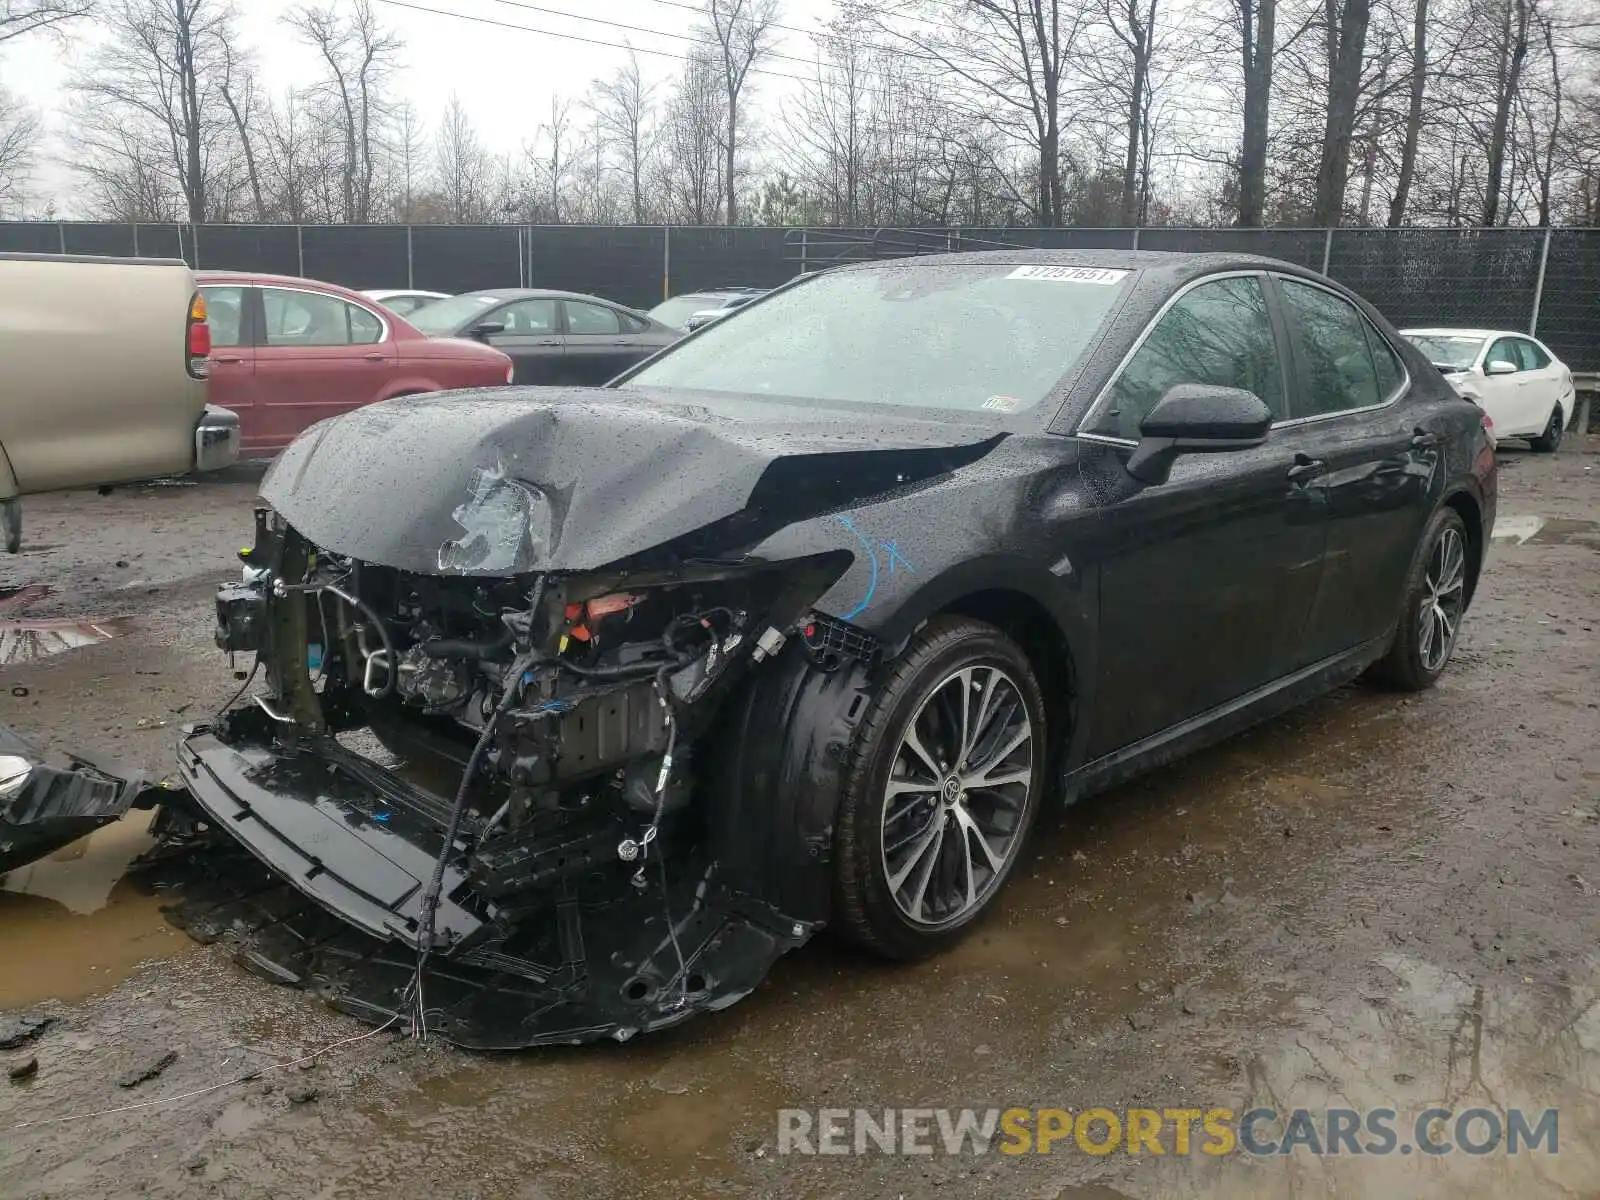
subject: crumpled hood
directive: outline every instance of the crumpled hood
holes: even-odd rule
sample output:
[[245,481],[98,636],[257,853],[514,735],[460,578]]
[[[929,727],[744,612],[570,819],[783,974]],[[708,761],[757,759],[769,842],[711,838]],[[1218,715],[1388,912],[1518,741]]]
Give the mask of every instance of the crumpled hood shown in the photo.
[[[837,456],[861,454],[864,463],[888,452],[977,446],[1001,435],[995,426],[829,407],[824,412],[741,398],[737,416],[637,389],[509,388],[397,398],[353,411],[310,428],[278,457],[262,483],[261,496],[312,543],[339,554],[416,573],[500,576],[536,571],[591,571],[741,512],[772,462],[812,456],[849,479]],[[870,470],[862,473],[862,491],[882,490]]]

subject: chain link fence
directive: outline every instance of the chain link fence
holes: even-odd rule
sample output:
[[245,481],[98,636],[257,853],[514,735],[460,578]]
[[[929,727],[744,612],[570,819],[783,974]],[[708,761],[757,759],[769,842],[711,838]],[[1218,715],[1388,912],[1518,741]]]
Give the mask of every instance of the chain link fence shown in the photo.
[[1600,371],[1600,229],[1099,229],[1065,228],[808,229],[632,226],[220,225],[0,222],[0,252],[179,257],[198,269],[230,269],[316,278],[357,288],[408,287],[455,292],[497,287],[538,286],[594,293],[635,307],[649,307],[669,295],[719,286],[775,286],[801,272],[862,258],[1000,248],[1121,249],[1242,252],[1272,256],[1326,272],[1368,298],[1397,326],[1440,325],[1506,328],[1536,332],[1576,371]]

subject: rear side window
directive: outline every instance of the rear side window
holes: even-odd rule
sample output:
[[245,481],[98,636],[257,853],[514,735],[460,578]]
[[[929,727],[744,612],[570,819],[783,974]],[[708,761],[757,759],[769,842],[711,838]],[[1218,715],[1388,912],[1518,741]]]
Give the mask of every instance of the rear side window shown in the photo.
[[533,298],[510,303],[484,319],[487,324],[504,324],[504,333],[508,335],[532,336],[552,334],[556,328],[556,301],[552,298]]
[[317,347],[375,343],[382,339],[383,324],[367,310],[336,297],[315,293],[264,287],[262,294],[266,346]]
[[1518,339],[1515,344],[1519,356],[1518,360],[1520,367],[1524,370],[1539,370],[1549,366],[1552,360],[1538,345],[1527,339]]
[[1306,394],[1296,409],[1296,416],[1314,416],[1374,406],[1386,399],[1398,381],[1398,366],[1390,362],[1387,370],[1392,382],[1386,387],[1374,351],[1367,321],[1351,303],[1325,289],[1288,279],[1279,280],[1287,311],[1297,326],[1308,375]]
[[236,347],[244,344],[244,317],[247,288],[240,286],[205,286],[200,289],[206,301],[207,319],[213,347]]
[[622,332],[618,314],[614,310],[596,305],[569,300],[565,302],[569,333],[577,335],[616,335]]
[[1386,399],[1394,394],[1404,381],[1404,368],[1388,340],[1368,320],[1362,319],[1373,357],[1378,381],[1380,398]]
[[1191,383],[1247,389],[1259,396],[1278,419],[1285,417],[1282,366],[1259,278],[1232,277],[1201,284],[1188,291],[1163,315],[1112,386],[1107,404],[1082,431],[1137,441],[1142,420],[1169,389],[1178,384]]

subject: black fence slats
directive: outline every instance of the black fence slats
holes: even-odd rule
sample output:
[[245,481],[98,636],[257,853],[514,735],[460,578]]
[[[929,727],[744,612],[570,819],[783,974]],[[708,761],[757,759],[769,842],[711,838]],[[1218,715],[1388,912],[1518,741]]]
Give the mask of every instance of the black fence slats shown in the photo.
[[133,232],[134,251],[139,257],[162,258],[182,258],[192,263],[193,239],[187,236],[183,228],[175,224],[163,224],[141,223],[131,227]]
[[799,267],[785,258],[785,239],[797,231],[774,228],[672,227],[665,235],[669,243],[668,273],[651,304],[659,303],[665,294],[677,294],[719,287],[774,287],[794,277]]
[[189,231],[193,246],[191,258],[203,270],[233,270],[294,276],[301,275],[296,227],[277,225],[204,225],[193,227]]
[[1600,229],[1335,229],[1251,229],[963,227],[947,228],[823,228],[594,226],[198,225],[34,221],[0,223],[0,251],[181,258],[203,269],[235,269],[311,277],[358,288],[412,287],[449,292],[528,286],[587,292],[645,310],[668,296],[723,286],[775,287],[800,273],[861,260],[987,249],[1126,249],[1259,254],[1322,270],[1362,294],[1399,327],[1437,324],[1533,330],[1576,371],[1600,371]]
[[70,222],[61,226],[65,250],[67,254],[122,257],[135,256],[134,225]]
[[[407,269],[407,227],[391,225],[323,226],[307,225],[299,228],[299,266],[287,273],[358,289],[377,288],[402,288],[410,286]],[[430,287],[419,281],[416,286]],[[467,290],[436,288],[435,290]]]
[[666,265],[666,230],[659,226],[535,226],[523,230],[528,240],[526,286],[572,291],[599,296],[634,308],[647,309],[663,300],[661,283]]
[[1600,232],[1589,230],[1552,230],[1537,321],[1537,335],[1572,368],[1583,371],[1600,371]]
[[0,222],[0,253],[60,253],[62,249],[62,226],[55,222]]
[[421,225],[411,227],[411,281],[407,283],[403,243],[406,231],[404,227],[394,229],[402,243],[400,256],[372,264],[367,274],[380,276],[355,285],[366,288],[414,286],[421,289],[453,293],[524,286],[526,274],[526,227]]

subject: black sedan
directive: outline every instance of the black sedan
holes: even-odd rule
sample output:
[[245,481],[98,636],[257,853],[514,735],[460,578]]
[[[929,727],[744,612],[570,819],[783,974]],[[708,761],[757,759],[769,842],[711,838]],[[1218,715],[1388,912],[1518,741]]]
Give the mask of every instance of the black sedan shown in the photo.
[[[266,691],[184,738],[178,767],[192,799],[168,841],[204,833],[207,886],[187,893],[190,927],[266,930],[247,959],[273,979],[309,981],[347,1010],[487,1047],[623,1038],[731,1004],[756,986],[774,959],[826,927],[887,956],[911,959],[946,947],[995,904],[1044,803],[1082,796],[1364,675],[1405,690],[1428,688],[1446,668],[1480,575],[1495,516],[1495,469],[1481,414],[1366,303],[1326,278],[1285,263],[1249,257],[1020,251],[859,265],[801,279],[603,389],[443,393],[375,404],[314,428],[280,455],[263,483],[249,578],[218,595],[218,644],[262,664]],[[347,748],[336,736],[361,729],[447,785],[436,793]]]
[[437,337],[468,337],[483,341],[510,356],[514,364],[514,384],[602,384],[682,336],[681,332],[637,311],[588,295],[539,289],[504,289],[468,293],[441,300],[416,311],[407,319],[423,333]]

